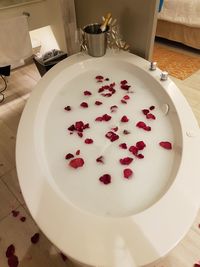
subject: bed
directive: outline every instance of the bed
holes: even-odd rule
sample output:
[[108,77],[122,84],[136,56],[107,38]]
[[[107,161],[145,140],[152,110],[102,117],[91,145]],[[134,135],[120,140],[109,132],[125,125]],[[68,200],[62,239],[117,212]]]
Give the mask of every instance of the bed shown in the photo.
[[193,48],[200,49],[200,0],[165,0],[161,11],[158,15],[158,21],[157,25],[156,36],[168,39],[174,41],[182,43]]

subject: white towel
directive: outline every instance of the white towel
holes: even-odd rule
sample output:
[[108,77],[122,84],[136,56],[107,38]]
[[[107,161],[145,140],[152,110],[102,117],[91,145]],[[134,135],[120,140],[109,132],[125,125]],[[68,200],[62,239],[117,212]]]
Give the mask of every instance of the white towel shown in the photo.
[[0,20],[0,66],[10,65],[14,62],[15,62],[26,59],[32,55],[32,49],[30,37],[28,29],[28,26],[27,17],[23,15],[21,16],[15,17],[8,19]]

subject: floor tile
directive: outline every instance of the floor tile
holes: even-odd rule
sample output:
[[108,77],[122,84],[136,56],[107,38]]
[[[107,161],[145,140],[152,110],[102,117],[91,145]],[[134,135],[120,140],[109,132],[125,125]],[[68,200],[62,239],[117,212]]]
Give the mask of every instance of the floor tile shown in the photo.
[[2,176],[1,179],[6,185],[9,189],[15,196],[20,203],[23,204],[24,204],[24,200],[21,192],[17,175],[16,168],[13,169],[5,174],[5,175]]
[[14,209],[19,206],[20,206],[20,204],[16,198],[9,190],[7,186],[3,183],[1,179],[0,180],[0,201],[1,199],[0,208],[0,222],[6,216]]

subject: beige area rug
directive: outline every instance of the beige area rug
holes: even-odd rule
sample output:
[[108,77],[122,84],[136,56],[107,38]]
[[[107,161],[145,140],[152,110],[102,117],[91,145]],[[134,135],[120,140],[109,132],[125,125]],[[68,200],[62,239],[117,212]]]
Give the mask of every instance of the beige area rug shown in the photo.
[[183,80],[192,75],[192,74],[200,69],[200,57],[197,57],[188,55],[178,52],[169,49],[158,44],[154,45],[153,57],[153,61],[157,62],[159,68],[166,71],[172,76],[177,78],[181,80]]

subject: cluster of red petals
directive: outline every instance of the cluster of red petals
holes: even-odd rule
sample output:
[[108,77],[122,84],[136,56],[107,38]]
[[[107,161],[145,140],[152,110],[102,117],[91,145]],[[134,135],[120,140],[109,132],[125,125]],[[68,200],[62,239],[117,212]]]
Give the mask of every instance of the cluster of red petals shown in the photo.
[[101,156],[97,158],[96,161],[96,162],[104,164],[104,158],[105,157]]
[[129,121],[128,117],[124,115],[121,119],[122,120],[120,121],[125,123]]
[[120,146],[119,147],[123,149],[127,149],[127,147],[126,143],[122,143],[118,145]]
[[88,104],[85,102],[83,102],[79,105],[84,108],[88,108]]
[[82,121],[76,121],[78,122],[74,122],[76,123],[72,125],[67,129],[72,132],[75,131],[80,132],[82,133],[85,129],[89,128],[89,123],[84,124],[84,122]]
[[86,90],[85,92],[84,90],[84,95],[87,96],[93,95],[92,94],[90,91]]
[[70,106],[66,106],[64,109],[64,110],[69,111],[71,110],[71,107]]
[[130,90],[128,89],[132,86],[128,85],[128,83],[126,80],[122,80],[120,83],[120,85],[121,89],[126,90]]
[[170,150],[172,149],[172,144],[170,142],[166,141],[163,141],[158,144],[165,149]]
[[100,116],[95,119],[95,121],[107,121],[111,120],[112,117],[109,115],[107,114],[103,114],[105,115]]
[[152,106],[148,109],[143,109],[142,111],[144,115],[145,115],[147,119],[150,119],[155,120],[156,119],[155,114],[154,116],[151,112],[150,114],[150,110],[156,109],[154,108],[156,107]]
[[101,105],[104,104],[100,101],[95,101],[95,105]]
[[145,157],[141,154],[138,154],[139,150],[143,150],[146,146],[146,145],[143,141],[139,141],[135,144],[137,145],[133,145],[129,147],[129,151],[138,158],[142,159],[143,158]]
[[133,171],[131,169],[127,168],[123,170],[123,172],[124,178],[128,179],[132,177],[133,173]]
[[105,137],[107,138],[112,142],[117,141],[115,140],[119,139],[119,136],[115,133],[111,131],[110,131],[106,133]]
[[133,160],[133,158],[128,157],[124,157],[126,158],[123,158],[119,160],[122,165],[129,165]]
[[93,143],[93,139],[89,138],[86,138],[84,142],[86,143],[84,144],[92,144]]
[[151,127],[146,125],[144,122],[140,121],[136,124],[137,127],[142,129],[146,131],[151,131]]
[[12,244],[9,246],[8,247],[6,251],[6,256],[8,259],[8,266],[11,267],[17,267],[19,264],[18,258],[15,254],[15,248],[13,244]]
[[114,89],[115,83],[111,83],[110,85],[105,85],[100,88],[99,88],[98,92],[101,93],[102,96],[106,97],[110,97],[117,91]]
[[99,179],[100,182],[106,185],[111,183],[111,176],[109,174],[106,174],[102,175]]
[[76,169],[83,166],[84,164],[84,160],[81,158],[74,158],[76,159],[72,159],[69,164],[72,168]]

